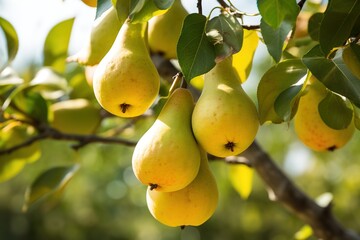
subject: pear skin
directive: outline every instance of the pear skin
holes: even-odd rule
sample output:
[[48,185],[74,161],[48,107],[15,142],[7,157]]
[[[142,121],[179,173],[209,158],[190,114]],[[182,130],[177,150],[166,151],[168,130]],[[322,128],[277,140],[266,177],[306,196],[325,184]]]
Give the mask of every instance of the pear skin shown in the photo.
[[232,66],[232,61],[230,57],[218,63],[205,76],[204,85],[202,93],[195,106],[192,117],[192,125],[194,134],[197,140],[204,149],[209,153],[215,156],[224,157],[238,154],[245,150],[254,140],[259,127],[259,121],[256,106],[243,89],[237,75]]
[[160,192],[152,190],[148,187],[146,195],[147,205],[149,210],[153,217],[163,224],[173,227],[184,226],[198,226],[202,224],[210,218],[216,210],[219,196],[216,181],[209,167],[209,165],[206,152],[201,149],[201,162],[199,171],[196,177],[189,185],[182,189],[174,192]]
[[144,184],[151,186],[154,190],[167,192],[172,191],[176,191],[185,187],[195,178],[198,172],[200,164],[200,152],[191,129],[191,116],[194,106],[194,102],[191,93],[185,89],[179,88],[172,93],[164,106],[155,122],[141,138],[135,147],[132,159],[132,165],[135,176]]
[[129,0],[118,0],[125,6],[117,13],[116,8],[112,6],[107,10],[99,17],[94,21],[90,34],[80,51],[69,57],[67,59],[68,62],[77,62],[82,65],[89,66],[93,66],[98,64],[110,49],[116,38],[121,26],[124,22],[127,17],[128,13],[129,4]]
[[92,104],[89,100],[81,98],[76,99],[71,99],[58,102],[55,103],[50,106],[50,111],[52,115],[52,118],[50,122],[51,126],[64,133],[73,134],[93,134],[97,128],[100,124],[101,120],[100,109],[96,106]]
[[328,126],[323,121],[318,110],[318,104],[326,97],[327,91],[324,85],[313,77],[309,84],[306,86],[305,93],[300,99],[297,111],[294,117],[294,126],[295,132],[300,140],[311,149],[317,151],[331,151],[343,147],[352,137],[356,129],[352,121],[347,128],[339,130],[333,129]]
[[151,51],[155,53],[159,53],[163,54],[165,58],[170,59],[177,59],[177,43],[181,33],[183,21],[188,14],[187,10],[183,6],[180,0],[175,0],[175,1],[168,11],[164,14],[160,15],[154,17],[149,20],[148,31],[148,40],[149,46]]
[[128,20],[122,26],[116,39],[112,47],[96,68],[93,78],[93,87],[95,96],[99,103],[104,109],[113,114],[120,117],[135,117],[141,115],[148,110],[155,100],[158,94],[160,86],[160,77],[151,59],[145,43],[144,35],[146,27],[146,23],[131,24]]

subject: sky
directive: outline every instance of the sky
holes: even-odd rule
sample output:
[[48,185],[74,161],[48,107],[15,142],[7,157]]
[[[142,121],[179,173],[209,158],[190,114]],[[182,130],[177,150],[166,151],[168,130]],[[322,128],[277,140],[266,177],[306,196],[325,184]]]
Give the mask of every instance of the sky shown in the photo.
[[[87,36],[90,32],[96,9],[87,6],[80,0],[0,0],[0,16],[9,21],[15,28],[19,36],[19,51],[17,56],[12,65],[15,69],[20,71],[22,67],[30,62],[39,63],[41,60],[42,51],[45,38],[49,30],[55,25],[63,20],[75,17],[72,34],[69,47],[69,55],[78,52]],[[241,0],[242,6],[239,6],[239,0],[233,0],[234,4],[244,11],[253,12],[257,12],[255,1],[251,0]],[[203,1],[203,14],[207,16],[213,7],[218,5],[216,0],[207,0]],[[183,5],[190,13],[197,12],[196,0],[182,0]],[[6,52],[6,46],[2,37],[0,40],[0,56]],[[245,19],[247,24],[258,21],[258,19]],[[0,37],[3,34],[0,30]]]

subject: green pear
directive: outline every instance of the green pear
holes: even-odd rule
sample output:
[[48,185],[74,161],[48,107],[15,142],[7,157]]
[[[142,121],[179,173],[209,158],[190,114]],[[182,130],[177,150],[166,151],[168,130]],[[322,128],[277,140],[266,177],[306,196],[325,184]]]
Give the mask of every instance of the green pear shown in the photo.
[[64,133],[75,134],[93,134],[101,122],[100,109],[89,101],[89,100],[81,98],[77,99],[71,99],[58,102],[55,103],[50,106],[50,110],[51,116],[50,125],[60,131]]
[[148,29],[148,40],[149,46],[151,51],[155,53],[159,53],[163,54],[165,58],[170,59],[177,59],[177,43],[181,33],[183,21],[188,14],[187,10],[183,6],[180,0],[175,0],[175,1],[168,11],[164,14],[153,17],[149,20]]
[[98,64],[110,49],[116,38],[121,26],[124,22],[128,15],[129,9],[129,0],[119,0],[124,7],[120,8],[118,13],[113,5],[94,21],[90,34],[80,51],[73,55],[68,58],[67,61],[72,62],[77,62],[82,65],[87,65],[92,66]]
[[177,191],[171,192],[162,192],[151,190],[149,186],[146,194],[147,205],[149,210],[153,217],[163,224],[173,227],[184,226],[198,226],[202,224],[210,218],[216,210],[218,202],[218,190],[215,178],[210,169],[206,152],[202,149],[200,149],[201,155],[201,164],[196,178],[186,187]]
[[313,77],[312,76],[304,94],[300,99],[297,111],[294,117],[294,126],[295,132],[300,140],[309,148],[316,151],[331,151],[343,147],[352,137],[355,131],[355,126],[352,121],[347,128],[339,130],[330,128],[322,119],[318,109],[318,104],[327,96],[327,89],[320,81]]
[[155,66],[151,59],[145,43],[145,35],[146,23],[139,23],[133,24],[127,20],[122,26],[116,39],[112,47],[96,68],[93,78],[93,87],[96,98],[102,107],[109,112],[120,117],[133,117],[141,115],[153,104],[158,94],[160,86],[160,77]]
[[254,140],[259,127],[259,121],[256,106],[243,89],[240,81],[232,65],[231,57],[216,64],[214,68],[204,75],[204,85],[203,90],[194,109],[192,117],[192,126],[195,137],[202,147],[210,154],[220,157],[224,157],[238,154],[245,150]]
[[144,184],[150,186],[156,190],[165,192],[176,191],[185,187],[195,178],[198,172],[200,164],[200,153],[191,129],[191,116],[194,106],[194,102],[191,93],[186,89],[179,88],[172,93],[164,106],[155,122],[141,138],[135,147],[132,159],[132,165],[135,176]]
[[[41,155],[41,152],[39,142],[35,142],[31,144],[20,148],[12,152],[3,154],[0,155],[0,182],[6,181],[14,177],[21,172],[27,163],[33,162],[39,159]],[[0,130],[0,149],[8,149],[12,147],[16,146],[25,142],[28,138],[33,136],[35,131],[34,128],[20,123],[21,122],[10,122],[2,127]]]

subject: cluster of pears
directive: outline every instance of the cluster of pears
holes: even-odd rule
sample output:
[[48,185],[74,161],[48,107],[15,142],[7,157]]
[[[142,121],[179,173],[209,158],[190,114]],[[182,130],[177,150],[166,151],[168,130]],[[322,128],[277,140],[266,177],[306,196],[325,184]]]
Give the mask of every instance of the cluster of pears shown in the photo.
[[304,95],[300,99],[297,111],[294,117],[294,126],[295,132],[300,140],[309,148],[316,151],[331,151],[343,147],[352,137],[355,131],[355,126],[353,120],[350,123],[345,129],[334,129],[328,126],[322,119],[318,108],[319,104],[327,95],[328,91],[322,83],[313,76],[311,76],[306,87]]
[[95,68],[91,84],[93,88],[96,99],[103,108],[116,116],[129,118],[141,115],[150,108],[155,101],[159,91],[160,85],[160,77],[150,57],[150,52],[162,53],[166,58],[171,59],[176,58],[176,47],[181,31],[183,21],[188,14],[180,0],[176,0],[168,11],[157,16],[151,17],[149,21],[132,21],[129,17],[129,12],[130,0],[117,0],[116,7],[112,6],[99,17],[95,21],[89,38],[82,49],[76,54],[66,59],[69,61],[75,61],[87,67],[94,66]]
[[[242,88],[241,81],[232,64],[232,57],[220,62],[210,71],[204,75],[204,85],[201,95],[196,104],[189,90],[182,88],[173,89],[155,122],[141,138],[135,147],[132,160],[133,171],[138,180],[148,186],[146,197],[148,207],[152,215],[160,222],[169,226],[198,226],[208,220],[216,210],[218,199],[218,189],[214,176],[210,170],[207,153],[220,157],[236,155],[242,152],[254,141],[259,125],[258,115],[255,105]],[[177,59],[177,44],[185,17],[189,14],[183,6],[180,0],[175,0],[169,11],[151,18],[148,22],[132,21],[128,18],[129,0],[117,0],[117,5],[123,5],[125,10],[116,13],[113,6],[97,20],[91,35],[92,39],[81,52],[69,58],[70,61],[75,61],[87,66],[96,66],[92,79],[92,86],[97,100],[104,109],[119,117],[135,117],[141,115],[150,108],[158,96],[160,84],[160,77],[150,57],[150,52],[162,54],[167,59]]]
[[245,150],[254,140],[259,126],[258,114],[255,105],[243,89],[239,78],[232,66],[232,59],[230,57],[218,63],[211,71],[204,75],[204,87],[201,95],[195,105],[190,90],[178,88],[171,93],[167,101],[153,125],[148,130],[139,140],[134,150],[132,161],[132,165],[135,176],[144,184],[148,186],[146,199],[148,207],[152,215],[163,224],[170,226],[185,226],[189,225],[196,226],[200,225],[210,218],[215,211],[218,201],[218,189],[213,175],[209,169],[207,155],[208,153],[220,157],[224,157],[238,154]]

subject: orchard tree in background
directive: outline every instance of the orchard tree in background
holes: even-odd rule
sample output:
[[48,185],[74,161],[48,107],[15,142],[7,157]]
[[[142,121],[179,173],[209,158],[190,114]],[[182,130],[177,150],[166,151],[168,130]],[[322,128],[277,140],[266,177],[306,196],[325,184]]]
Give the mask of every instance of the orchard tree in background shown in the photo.
[[[236,165],[238,171],[230,177],[245,183],[235,186],[245,200],[251,191],[252,170],[256,172],[268,189],[271,200],[277,200],[311,228],[308,234],[320,239],[359,240],[360,235],[342,225],[332,213],[332,200],[318,202],[309,197],[289,179],[257,142],[256,137],[260,127],[266,128],[270,124],[293,123],[298,138],[310,149],[319,153],[337,151],[349,142],[360,127],[360,0],[329,0],[326,4],[291,0],[257,0],[258,13],[246,13],[241,10],[241,3],[219,0],[208,15],[203,15],[202,0],[192,2],[197,6],[198,13],[188,13],[179,0],[102,0],[85,2],[88,6],[96,7],[96,16],[89,37],[78,53],[68,56],[68,47],[74,19],[65,20],[54,26],[48,34],[44,46],[43,65],[29,78],[21,76],[11,68],[11,63],[16,57],[19,45],[17,32],[9,21],[0,16],[0,25],[7,43],[7,58],[0,67],[1,134],[0,139],[0,181],[5,182],[20,174],[26,174],[26,165],[38,160],[48,149],[40,146],[41,141],[48,139],[71,142],[70,148],[77,150],[94,143],[123,145],[133,148],[132,169],[137,179],[147,187],[146,198],[148,209],[154,218],[165,225],[174,227],[199,226],[208,220],[217,208],[220,192],[209,165],[214,159]],[[49,196],[58,196],[82,166],[74,158],[74,165],[53,167],[43,172],[29,186],[25,194],[24,212]],[[262,76],[258,83],[256,104],[242,86],[249,76],[260,41],[264,44],[274,63]],[[126,129],[142,119],[151,119],[151,125],[134,136],[126,134]],[[247,25],[246,18],[261,17],[259,25]],[[114,119],[122,120],[120,127]],[[85,75],[87,81],[81,81]]]

